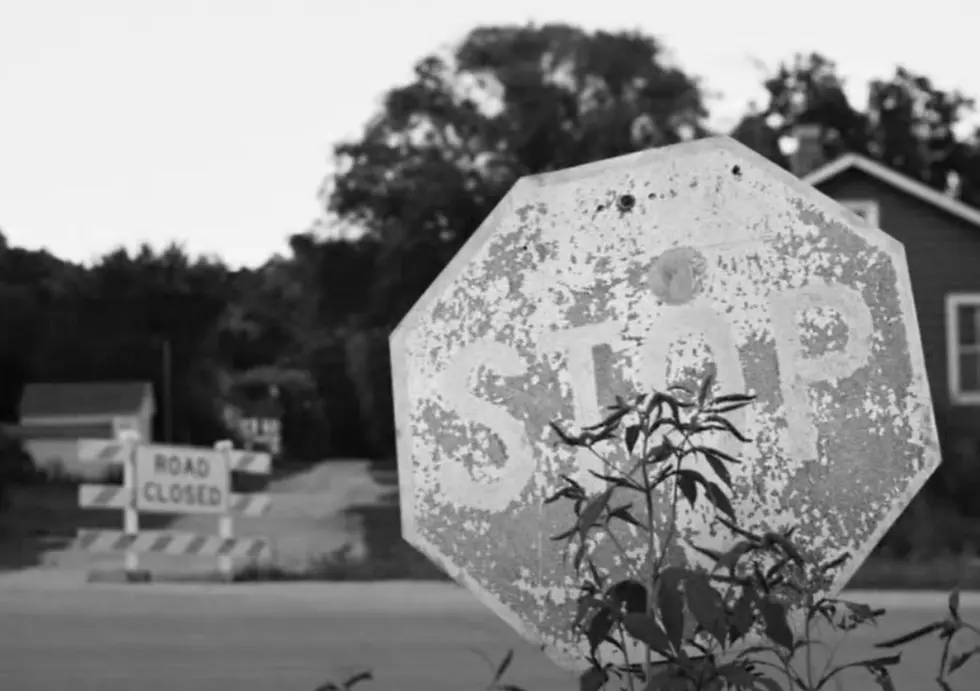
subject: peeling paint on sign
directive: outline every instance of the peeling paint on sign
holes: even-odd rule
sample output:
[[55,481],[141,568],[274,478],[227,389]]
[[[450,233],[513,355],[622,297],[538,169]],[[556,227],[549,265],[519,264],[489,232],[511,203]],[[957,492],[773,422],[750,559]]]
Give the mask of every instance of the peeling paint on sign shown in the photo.
[[[723,393],[755,393],[759,400],[732,419],[755,443],[724,442],[720,447],[745,461],[732,469],[740,520],[747,528],[779,529],[798,524],[798,536],[817,555],[849,551],[856,557],[833,585],[840,589],[939,463],[938,447],[907,267],[902,246],[878,229],[854,225],[842,207],[728,138],[715,138],[636,154],[520,181],[391,336],[404,537],[448,570],[505,620],[566,667],[581,668],[580,644],[569,630],[579,578],[562,560],[562,545],[549,540],[575,520],[567,503],[542,504],[566,472],[595,492],[606,487],[588,472],[601,462],[587,451],[557,446],[548,421],[596,422],[613,397],[696,380],[710,369]],[[600,541],[595,557],[622,576],[646,559],[645,541],[628,526],[615,527],[630,559]],[[724,538],[711,532],[708,514],[684,508],[677,514],[678,535],[709,547],[723,547]],[[699,558],[681,547],[669,557],[678,563]],[[618,200],[632,196],[628,210]]]

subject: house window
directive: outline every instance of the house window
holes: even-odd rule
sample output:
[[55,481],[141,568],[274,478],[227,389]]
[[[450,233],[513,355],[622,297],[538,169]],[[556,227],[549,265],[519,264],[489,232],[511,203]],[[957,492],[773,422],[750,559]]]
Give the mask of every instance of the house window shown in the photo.
[[863,219],[870,225],[874,227],[879,227],[879,208],[876,202],[869,200],[842,200],[840,204]]
[[947,296],[946,305],[946,332],[947,338],[949,383],[951,403],[963,405],[980,405],[980,293],[972,294],[952,294]]

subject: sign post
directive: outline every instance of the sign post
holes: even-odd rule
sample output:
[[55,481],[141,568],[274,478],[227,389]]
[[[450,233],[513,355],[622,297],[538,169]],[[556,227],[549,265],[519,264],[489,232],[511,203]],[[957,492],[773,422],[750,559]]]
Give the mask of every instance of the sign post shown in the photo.
[[[139,534],[139,518],[136,499],[137,495],[135,491],[136,483],[136,458],[137,446],[140,440],[138,432],[128,429],[122,431],[118,436],[119,440],[125,445],[125,459],[123,465],[123,487],[129,491],[129,496],[124,509],[124,533],[130,535]],[[124,564],[124,569],[128,580],[137,580],[139,576],[139,553],[129,548],[125,553]]]
[[[258,516],[268,512],[271,498],[266,494],[236,494],[231,492],[231,471],[267,475],[271,470],[271,457],[267,454],[233,449],[230,442],[218,442],[213,449],[167,445],[141,444],[132,433],[117,440],[79,440],[79,458],[83,461],[123,465],[123,486],[86,484],[79,487],[79,505],[84,508],[121,508],[124,512],[123,531],[80,530],[75,544],[78,549],[95,552],[125,552],[125,571],[131,580],[138,579],[140,554],[192,555],[217,558],[220,573],[229,581],[234,575],[234,559],[257,559],[267,552],[269,545],[263,538],[234,538],[233,515]],[[175,531],[139,531],[139,512],[171,514],[210,514],[218,517],[218,536]]]
[[[754,442],[720,448],[745,460],[731,469],[739,521],[747,530],[797,528],[796,537],[817,557],[849,552],[853,559],[833,573],[832,594],[841,589],[940,463],[938,444],[909,274],[902,245],[774,164],[729,138],[717,137],[647,151],[519,180],[391,335],[403,537],[470,590],[510,625],[568,669],[583,669],[584,644],[570,628],[580,578],[563,560],[562,545],[550,539],[575,521],[567,502],[543,503],[568,474],[592,492],[606,490],[598,460],[587,452],[557,445],[548,422],[596,423],[615,398],[698,381],[711,372],[724,393],[754,393],[757,401],[732,420]],[[615,526],[630,563],[605,541],[597,544],[591,557],[616,580],[649,557],[643,533]],[[710,515],[683,509],[674,526],[689,565],[704,560],[686,542],[723,550],[729,538],[709,529]]]
[[[227,502],[223,512],[218,519],[218,535],[225,540],[232,540],[234,536],[233,519],[228,509]],[[218,569],[226,581],[232,581],[234,574],[233,561],[229,555],[220,555],[218,559]],[[232,443],[226,439],[216,443],[214,449],[220,453],[226,466],[230,466],[231,453],[233,449]],[[227,476],[230,484],[230,472],[225,472]],[[226,494],[230,492],[230,487],[226,490]]]

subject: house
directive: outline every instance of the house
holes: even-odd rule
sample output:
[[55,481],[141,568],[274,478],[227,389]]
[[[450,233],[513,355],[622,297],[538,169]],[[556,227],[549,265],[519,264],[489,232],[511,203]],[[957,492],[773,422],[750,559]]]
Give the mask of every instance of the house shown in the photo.
[[980,453],[980,211],[863,156],[848,153],[827,163],[820,162],[815,144],[817,132],[810,127],[797,132],[797,152],[790,157],[794,172],[822,192],[903,243],[906,253],[937,421],[948,432],[951,428],[969,431],[974,451]]
[[124,430],[135,430],[143,440],[152,440],[152,425],[155,409],[152,384],[145,382],[85,382],[81,383],[33,383],[26,386],[22,396],[20,408],[20,424],[8,430],[19,438],[37,466],[47,470],[87,478],[100,476],[105,469],[84,466],[78,461],[77,440],[81,438],[108,439],[114,438]]

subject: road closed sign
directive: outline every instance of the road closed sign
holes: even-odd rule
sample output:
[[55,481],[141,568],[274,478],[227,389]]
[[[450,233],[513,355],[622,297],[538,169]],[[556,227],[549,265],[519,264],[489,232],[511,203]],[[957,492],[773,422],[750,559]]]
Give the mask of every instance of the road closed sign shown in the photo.
[[191,514],[222,514],[226,512],[230,488],[230,474],[224,454],[218,451],[186,447],[149,445],[138,447],[136,455],[136,508],[142,512]]

